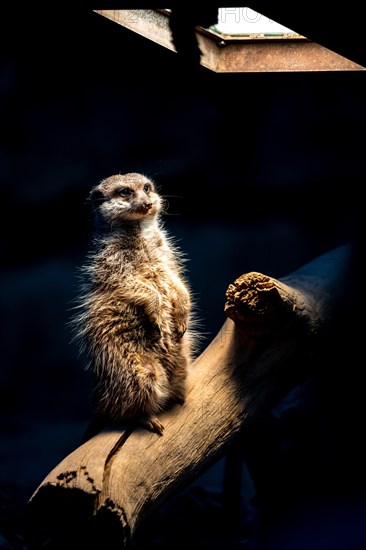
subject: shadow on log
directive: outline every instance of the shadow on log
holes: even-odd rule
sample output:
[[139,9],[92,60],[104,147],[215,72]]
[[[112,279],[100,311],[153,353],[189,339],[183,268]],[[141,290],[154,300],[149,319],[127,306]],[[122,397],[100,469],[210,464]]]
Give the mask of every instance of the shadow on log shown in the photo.
[[312,360],[343,300],[352,257],[352,247],[344,246],[327,253],[280,280],[255,272],[244,274],[228,287],[225,308],[228,318],[215,338],[193,364],[188,377],[188,390],[185,404],[162,414],[165,435],[161,436],[141,430],[129,431],[103,430],[75,450],[50,472],[33,494],[28,504],[28,529],[31,546],[35,548],[70,548],[73,540],[73,547],[96,548],[126,548],[143,519],[174,494],[180,492],[229,451],[240,435],[245,446],[245,429],[271,409],[287,392],[312,374]]

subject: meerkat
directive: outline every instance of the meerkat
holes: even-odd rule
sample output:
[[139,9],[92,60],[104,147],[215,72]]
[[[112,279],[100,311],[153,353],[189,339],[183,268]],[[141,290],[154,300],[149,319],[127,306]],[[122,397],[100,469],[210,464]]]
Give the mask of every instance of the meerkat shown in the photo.
[[96,414],[114,423],[135,423],[161,435],[164,428],[157,415],[175,403],[183,404],[185,400],[187,370],[192,361],[194,337],[190,325],[192,319],[192,299],[184,268],[185,258],[163,226],[164,199],[157,191],[152,180],[139,172],[108,176],[92,189],[88,197],[94,217],[93,247],[81,269],[83,280],[75,315],[72,321],[75,339],[79,341],[80,350],[86,353],[87,363],[95,375],[95,398]]

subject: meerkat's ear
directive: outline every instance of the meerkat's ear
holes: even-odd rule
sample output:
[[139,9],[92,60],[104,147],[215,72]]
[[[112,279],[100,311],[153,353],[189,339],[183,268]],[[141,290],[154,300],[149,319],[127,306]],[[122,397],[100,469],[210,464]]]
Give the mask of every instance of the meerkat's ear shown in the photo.
[[90,193],[88,197],[88,200],[92,202],[94,206],[96,206],[102,202],[106,200],[106,198],[100,190],[96,188],[93,188]]

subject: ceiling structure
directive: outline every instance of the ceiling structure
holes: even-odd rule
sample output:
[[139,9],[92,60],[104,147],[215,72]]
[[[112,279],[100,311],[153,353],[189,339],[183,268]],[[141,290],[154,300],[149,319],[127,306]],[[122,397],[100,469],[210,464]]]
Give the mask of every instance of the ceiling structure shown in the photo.
[[[108,10],[102,9],[93,11],[175,52],[179,51],[179,47],[186,48],[185,53],[205,67],[215,72],[274,72],[317,71],[363,71],[364,67],[320,45],[297,33],[277,34],[248,34],[244,36],[223,34],[213,26],[205,27],[198,25],[183,16],[183,27],[180,27],[180,12],[173,22],[172,17],[177,14],[168,9],[118,9]],[[185,44],[185,35],[190,39]]]
[[[364,21],[362,15],[358,12],[359,6],[352,2],[345,5],[336,5],[329,0],[323,0],[321,3],[315,0],[295,2],[288,0],[251,0],[248,7],[290,29],[294,29],[298,33],[314,43],[320,45],[362,67],[366,67],[366,49],[364,45]],[[177,25],[182,31],[185,27],[187,38],[191,30],[191,35],[185,42],[192,42],[192,27],[200,26],[206,28],[215,23],[218,9],[225,7],[243,7],[235,2],[227,0],[211,0],[207,7],[198,2],[171,0],[169,7],[176,16]],[[158,9],[154,0],[132,0],[128,1],[120,0],[79,0],[79,5],[95,10]],[[69,2],[70,9],[75,9],[75,0],[66,0],[65,8]],[[183,31],[179,40],[184,43]]]

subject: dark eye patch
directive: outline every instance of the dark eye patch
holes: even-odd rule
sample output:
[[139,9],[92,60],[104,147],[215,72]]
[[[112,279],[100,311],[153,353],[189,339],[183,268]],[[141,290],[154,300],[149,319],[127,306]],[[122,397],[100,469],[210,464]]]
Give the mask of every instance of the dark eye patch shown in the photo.
[[149,184],[145,184],[144,187],[144,191],[145,193],[149,193],[152,189],[152,186]]
[[123,197],[128,197],[132,195],[133,194],[133,190],[127,187],[123,187],[116,190],[116,194]]

